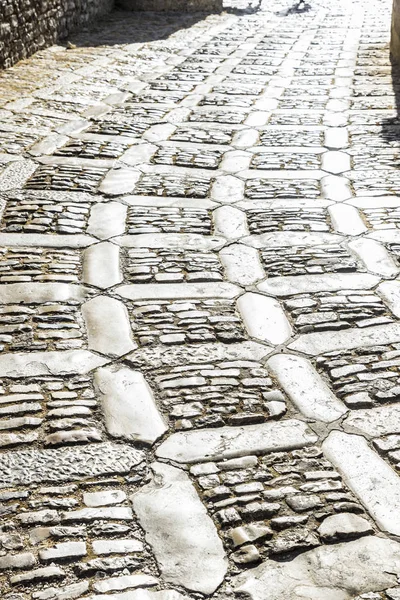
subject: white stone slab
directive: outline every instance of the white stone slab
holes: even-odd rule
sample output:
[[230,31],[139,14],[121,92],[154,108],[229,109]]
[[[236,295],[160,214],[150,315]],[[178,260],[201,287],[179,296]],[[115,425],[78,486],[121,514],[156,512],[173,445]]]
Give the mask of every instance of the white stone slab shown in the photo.
[[[97,594],[77,599],[80,600],[191,600],[188,595],[184,595],[174,590],[164,590],[156,591],[140,588],[140,589],[121,592],[114,594]],[[148,580],[151,576],[147,576]],[[95,583],[94,586],[98,584]]]
[[233,244],[228,247],[221,250],[219,254],[222,263],[225,269],[226,275],[229,281],[243,285],[252,285],[261,279],[265,278],[265,273],[261,263],[258,251],[254,248],[241,244]]
[[115,196],[127,193],[130,193],[134,190],[135,186],[141,175],[140,171],[133,169],[120,168],[110,170],[99,187],[99,191],[108,195]]
[[288,346],[289,349],[305,353],[311,355],[316,355],[337,350],[346,350],[364,346],[371,346],[382,345],[400,342],[400,323],[393,323],[393,324],[374,326],[362,329],[350,329],[332,332],[319,332],[302,335]]
[[223,175],[216,179],[212,186],[211,195],[212,199],[219,202],[232,204],[244,199],[244,181],[231,175]]
[[351,433],[361,433],[368,436],[375,437],[379,437],[390,434],[400,434],[400,404],[394,404],[392,405],[381,406],[370,409],[359,410],[350,412],[342,424],[345,431]]
[[53,302],[67,302],[72,301],[83,302],[88,296],[88,289],[83,286],[73,284],[61,283],[43,283],[27,282],[25,283],[15,283],[0,285],[0,304],[36,303]]
[[400,281],[396,280],[397,281],[387,281],[382,283],[378,286],[377,291],[387,305],[396,317],[400,318]]
[[336,204],[329,207],[328,210],[331,218],[332,224],[336,232],[347,235],[358,235],[367,231],[368,230],[359,213],[355,207],[348,204]]
[[224,206],[217,208],[213,213],[215,235],[220,235],[229,240],[236,240],[249,235],[249,231],[247,225],[246,213],[243,211],[231,206]]
[[340,243],[344,238],[338,234],[286,231],[282,231],[280,232],[269,233],[258,235],[251,235],[241,240],[242,243],[259,249],[273,247],[311,246],[338,243]]
[[347,201],[346,204],[350,204],[356,207],[363,208],[395,208],[400,206],[400,199],[396,196],[374,196],[372,197],[358,197]]
[[262,291],[277,297],[284,297],[302,293],[309,293],[329,291],[336,291],[345,289],[358,290],[367,290],[373,288],[380,282],[380,278],[374,275],[359,273],[343,273],[339,274],[333,273],[317,275],[286,276],[269,279],[259,284],[258,288]]
[[139,165],[143,163],[148,163],[156,152],[159,147],[153,144],[144,143],[136,145],[130,148],[120,157],[119,161],[130,166],[135,166]]
[[216,208],[218,205],[210,200],[206,199],[179,197],[142,196],[138,195],[129,195],[124,197],[124,202],[132,206],[150,206],[171,207],[169,206],[178,207],[188,207],[210,209]]
[[175,585],[181,585],[187,589],[208,594],[213,593],[222,582],[227,571],[228,565],[220,538],[214,524],[200,500],[194,487],[187,474],[181,470],[162,463],[154,463],[152,467],[154,474],[152,481],[132,496],[134,510],[145,533],[146,540],[152,548],[164,580]]
[[291,400],[304,416],[313,419],[329,423],[335,421],[344,415],[348,410],[344,404],[334,395],[319,375],[310,362],[305,358],[293,355],[285,354],[276,354],[267,361],[268,368],[277,378],[279,382]]
[[54,153],[57,149],[65,145],[69,141],[69,137],[63,135],[51,134],[45,138],[35,144],[28,150],[28,154],[32,156],[50,155]]
[[153,234],[143,234],[122,236],[115,239],[115,241],[124,247],[139,248],[160,248],[165,249],[169,248],[174,249],[191,249],[204,251],[211,250],[217,250],[223,247],[226,242],[225,238],[214,236],[205,236],[198,234],[155,233]]
[[[117,576],[98,580],[93,583],[93,588],[96,592],[103,593],[118,591],[128,589],[150,587],[158,584],[158,579],[150,575],[143,573],[134,573],[136,574]],[[103,600],[104,596],[102,596]]]
[[351,241],[347,246],[361,259],[368,271],[375,273],[383,277],[393,277],[399,273],[399,269],[394,261],[384,246],[378,242],[372,239],[362,238]]
[[390,466],[374,451],[369,447],[367,441],[359,435],[351,435],[333,430],[325,440],[322,447],[326,456],[342,474],[348,486],[357,496],[380,528],[394,535],[400,535],[400,478]]
[[0,233],[0,246],[11,247],[44,247],[67,248],[84,248],[96,242],[97,240],[91,236],[82,234],[66,235],[31,234],[16,233]]
[[378,537],[368,536],[354,541],[338,544],[322,546],[303,553],[288,562],[279,562],[272,560],[266,560],[261,565],[234,578],[234,588],[236,593],[240,593],[249,600],[351,600],[359,594],[382,590],[397,583],[397,577],[400,573],[400,544],[394,541]]
[[128,314],[126,308],[123,303],[113,298],[102,296],[98,296],[82,305],[82,314],[85,320],[88,337],[88,348],[111,357],[120,357],[137,348],[137,344],[132,340],[131,333],[131,328]]
[[277,300],[260,294],[250,292],[240,296],[237,302],[237,306],[241,315],[247,331],[250,337],[276,345],[282,344],[289,339],[292,334],[292,328],[282,308]]
[[85,250],[83,254],[83,282],[104,289],[114,286],[123,281],[122,273],[120,267],[119,255],[120,251],[119,247],[112,243],[108,242],[101,242],[101,243],[93,245]]
[[343,127],[331,127],[326,129],[325,136],[325,146],[328,148],[334,149],[347,148],[349,141],[347,128]]
[[223,460],[253,454],[263,454],[274,451],[289,450],[302,447],[313,443],[317,440],[317,436],[309,430],[304,422],[295,419],[278,422],[269,422],[261,424],[236,427],[224,427],[216,429],[205,429],[194,431],[175,433],[159,446],[156,452],[157,457],[169,459],[181,463],[192,463]]
[[252,155],[244,151],[238,150],[232,150],[225,153],[219,167],[220,170],[230,173],[238,173],[245,170],[249,168]]
[[112,368],[105,367],[97,370],[95,374],[95,384],[101,400],[107,431],[111,436],[128,440],[152,444],[168,430],[158,410],[151,390],[143,376],[139,371],[134,371],[126,367]]
[[341,202],[350,199],[352,196],[352,191],[350,182],[347,178],[335,175],[329,175],[322,178],[321,181],[322,196],[327,199],[332,200],[336,202]]
[[327,151],[322,156],[322,163],[321,167],[323,170],[335,175],[348,171],[351,169],[350,155],[344,152],[338,151]]
[[190,283],[168,284],[133,284],[120,286],[116,289],[116,293],[122,297],[132,300],[150,299],[157,300],[165,299],[202,298],[234,298],[241,293],[241,289],[233,284],[222,282],[220,283]]
[[179,365],[189,363],[195,364],[213,361],[260,361],[264,358],[271,352],[272,348],[268,346],[251,341],[246,341],[241,343],[231,344],[215,343],[190,346],[164,347],[154,347],[140,348],[129,355],[126,359],[132,364],[136,366],[140,366],[150,365],[155,368],[165,365]]
[[126,206],[117,202],[109,202],[94,205],[91,210],[87,232],[99,239],[103,240],[123,234],[125,230],[125,226],[127,210]]
[[107,360],[98,356],[87,350],[69,350],[65,351],[37,352],[5,354],[0,356],[0,376],[16,378],[23,377],[43,375],[85,374],[95,368],[106,364]]

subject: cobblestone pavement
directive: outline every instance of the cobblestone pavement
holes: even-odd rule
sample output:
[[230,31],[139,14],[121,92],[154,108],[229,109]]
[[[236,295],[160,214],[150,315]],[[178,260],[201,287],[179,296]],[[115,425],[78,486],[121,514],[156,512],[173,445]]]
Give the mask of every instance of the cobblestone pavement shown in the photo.
[[0,593],[2,600],[400,600],[400,536],[400,122],[395,99],[400,90],[389,61],[390,0],[315,0],[302,12],[289,11],[286,0],[268,0],[259,12],[235,7],[221,15],[116,14],[71,40],[70,48],[55,46],[0,74],[0,449]]

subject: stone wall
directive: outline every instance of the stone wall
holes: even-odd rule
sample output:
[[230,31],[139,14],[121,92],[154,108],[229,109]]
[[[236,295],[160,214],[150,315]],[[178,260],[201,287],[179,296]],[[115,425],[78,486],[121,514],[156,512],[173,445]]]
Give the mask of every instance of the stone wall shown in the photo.
[[89,22],[94,18],[105,14],[112,9],[114,0],[0,0],[0,68],[8,68],[18,61],[29,56],[35,52],[65,37],[75,29]]
[[400,62],[400,0],[393,0],[392,28],[391,49],[392,55],[396,62]]

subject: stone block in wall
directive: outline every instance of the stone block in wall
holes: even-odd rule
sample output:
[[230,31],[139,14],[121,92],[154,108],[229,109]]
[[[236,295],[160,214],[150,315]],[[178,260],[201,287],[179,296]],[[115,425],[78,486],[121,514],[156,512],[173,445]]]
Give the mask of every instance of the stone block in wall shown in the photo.
[[214,12],[221,12],[223,9],[223,4],[222,0],[117,0],[116,3],[117,7],[127,10],[138,11],[168,11],[191,12],[199,11]]
[[391,52],[392,56],[395,61],[400,63],[400,0],[393,0],[392,24],[391,41]]

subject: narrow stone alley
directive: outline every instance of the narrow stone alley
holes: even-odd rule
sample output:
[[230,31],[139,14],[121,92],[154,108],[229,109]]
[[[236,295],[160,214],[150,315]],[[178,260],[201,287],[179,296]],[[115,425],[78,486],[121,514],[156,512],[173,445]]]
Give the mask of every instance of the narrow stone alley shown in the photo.
[[0,74],[0,597],[9,600],[400,600],[400,111],[400,80],[389,58],[391,0],[310,0],[302,10],[290,10],[290,0],[264,0],[258,10],[237,4],[216,15],[115,12],[60,45],[49,47]]

